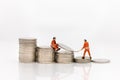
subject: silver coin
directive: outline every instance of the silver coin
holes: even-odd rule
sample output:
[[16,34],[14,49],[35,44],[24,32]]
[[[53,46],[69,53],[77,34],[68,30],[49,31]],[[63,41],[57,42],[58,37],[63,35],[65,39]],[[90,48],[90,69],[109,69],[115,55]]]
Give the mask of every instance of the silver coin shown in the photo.
[[111,61],[107,59],[93,59],[92,62],[97,63],[109,63]]
[[61,43],[58,43],[59,47],[61,47],[61,48],[71,52],[73,52],[73,50],[69,47]]
[[37,42],[35,38],[19,38],[19,44],[36,44],[36,42]]

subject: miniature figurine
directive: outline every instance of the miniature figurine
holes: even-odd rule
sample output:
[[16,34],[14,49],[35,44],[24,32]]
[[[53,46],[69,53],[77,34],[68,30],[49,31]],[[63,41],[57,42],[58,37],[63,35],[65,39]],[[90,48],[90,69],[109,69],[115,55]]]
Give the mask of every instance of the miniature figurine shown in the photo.
[[56,37],[53,37],[53,40],[51,42],[51,46],[55,51],[59,51],[60,49],[58,46],[57,42],[56,44]]
[[81,50],[85,49],[84,50],[84,53],[82,57],[82,59],[84,59],[86,54],[87,51],[90,58],[91,60],[92,58],[90,53],[89,44],[85,38],[84,40],[84,44]]

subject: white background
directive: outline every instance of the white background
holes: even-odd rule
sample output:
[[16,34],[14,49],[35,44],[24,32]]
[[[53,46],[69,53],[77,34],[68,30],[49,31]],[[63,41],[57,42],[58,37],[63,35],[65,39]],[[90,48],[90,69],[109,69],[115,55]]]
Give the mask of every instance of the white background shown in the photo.
[[[119,58],[120,54],[119,53],[120,36],[119,38],[120,30],[120,0],[0,0],[0,55],[0,63],[1,68],[0,69],[0,75],[1,73],[0,79],[5,80],[39,80],[43,79],[48,80],[76,80],[80,79],[87,80],[111,80],[115,79],[119,80],[120,67]],[[111,62],[107,64],[94,64],[94,63],[83,65],[79,64],[61,65],[49,64],[50,67],[45,67],[47,65],[35,64],[19,64],[18,59],[18,51],[19,53],[18,44],[18,38],[23,37],[33,37],[37,38],[38,46],[42,46],[44,45],[49,46],[51,40],[53,36],[57,36],[57,42],[60,42],[65,44],[69,46],[75,50],[77,50],[81,48],[83,44],[83,40],[86,39],[89,41],[91,50],[91,55],[92,53],[93,58],[106,58],[110,60],[111,60]],[[89,77],[85,76],[89,74],[84,74],[85,72],[83,68],[85,68],[84,66],[91,68],[90,70]],[[56,77],[60,77],[67,74],[69,76],[58,79],[56,79]],[[82,55],[82,52],[78,53],[75,53],[76,57]],[[64,72],[67,69],[69,69],[68,70],[70,74]],[[62,72],[59,71],[63,69],[66,69]],[[48,68],[48,71],[44,69]],[[41,75],[42,73],[46,76]],[[47,72],[48,74],[50,76],[47,76]]]

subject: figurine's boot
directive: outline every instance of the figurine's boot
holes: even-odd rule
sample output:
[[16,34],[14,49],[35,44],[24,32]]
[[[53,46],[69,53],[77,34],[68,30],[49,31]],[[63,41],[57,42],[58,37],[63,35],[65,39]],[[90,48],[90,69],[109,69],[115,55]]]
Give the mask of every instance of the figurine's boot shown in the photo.
[[84,55],[82,58],[83,59],[85,59]]
[[92,57],[90,57],[90,60],[92,60]]
[[58,51],[61,49],[59,48],[57,49],[55,50]]

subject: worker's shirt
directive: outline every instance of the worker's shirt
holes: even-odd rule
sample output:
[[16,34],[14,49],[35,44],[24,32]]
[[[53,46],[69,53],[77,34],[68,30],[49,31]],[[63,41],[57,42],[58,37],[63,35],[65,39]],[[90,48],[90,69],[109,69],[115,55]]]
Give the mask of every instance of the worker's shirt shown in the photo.
[[84,42],[83,48],[85,49],[89,49],[89,43],[88,42]]

